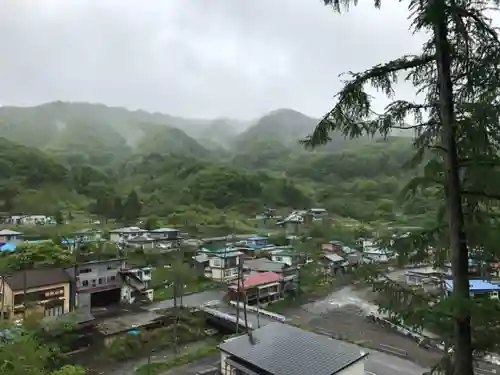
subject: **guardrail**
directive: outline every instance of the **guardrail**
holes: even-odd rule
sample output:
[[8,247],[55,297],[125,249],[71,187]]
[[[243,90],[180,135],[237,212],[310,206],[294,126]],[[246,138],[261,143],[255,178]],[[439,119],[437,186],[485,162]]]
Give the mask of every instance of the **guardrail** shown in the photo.
[[[285,322],[289,319],[284,316],[276,313],[275,313],[262,309],[252,306],[248,306],[247,304],[246,308],[248,312],[249,311],[263,315],[275,320],[277,320],[281,322]],[[238,306],[238,302],[234,301],[229,301],[230,305],[237,307]],[[244,304],[240,302],[239,303],[240,310],[244,308]]]
[[399,348],[394,347],[389,345],[381,344],[379,344],[379,350],[385,352],[389,354],[395,355],[403,358],[407,358],[408,357],[408,353],[405,351]]
[[196,375],[215,375],[220,374],[220,368],[214,367],[213,367],[197,372]]

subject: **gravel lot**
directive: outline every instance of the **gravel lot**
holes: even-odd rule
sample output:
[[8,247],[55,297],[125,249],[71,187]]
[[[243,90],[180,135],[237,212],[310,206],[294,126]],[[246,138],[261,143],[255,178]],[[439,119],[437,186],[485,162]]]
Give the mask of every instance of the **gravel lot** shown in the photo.
[[377,311],[377,307],[366,300],[367,294],[363,291],[358,291],[348,286],[334,292],[322,301],[311,303],[298,308],[291,309],[284,314],[291,318],[294,324],[342,339],[380,350],[380,344],[397,348],[406,351],[409,359],[424,367],[430,367],[440,358],[440,354],[419,347],[413,340],[367,320],[366,316]]

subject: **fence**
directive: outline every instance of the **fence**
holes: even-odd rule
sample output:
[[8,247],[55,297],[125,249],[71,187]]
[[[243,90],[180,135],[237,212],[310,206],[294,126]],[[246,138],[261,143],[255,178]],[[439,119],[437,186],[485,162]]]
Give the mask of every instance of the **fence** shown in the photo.
[[[246,308],[249,311],[263,315],[275,320],[282,322],[286,322],[288,320],[285,316],[278,314],[262,309],[252,306],[247,305]],[[237,307],[239,302],[233,301],[228,302],[233,306]],[[240,309],[244,309],[244,304],[240,302],[239,301]]]

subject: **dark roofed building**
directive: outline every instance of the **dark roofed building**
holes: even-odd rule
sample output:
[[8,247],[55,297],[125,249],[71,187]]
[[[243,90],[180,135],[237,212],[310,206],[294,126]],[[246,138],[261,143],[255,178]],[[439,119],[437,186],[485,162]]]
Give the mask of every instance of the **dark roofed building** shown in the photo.
[[0,290],[2,290],[0,297],[1,306],[0,311],[2,318],[7,320],[14,319],[21,319],[27,310],[36,311],[47,317],[55,317],[63,315],[70,311],[70,290],[71,278],[62,268],[40,268],[30,270],[14,272],[0,277]]
[[40,288],[56,284],[62,284],[69,283],[71,280],[70,276],[61,268],[40,268],[38,269],[34,269],[23,271],[18,271],[4,276],[6,282],[10,287],[12,291],[20,291],[25,289]]
[[251,339],[246,335],[226,340],[219,345],[221,353],[221,373],[225,375],[236,374],[249,375],[302,375],[306,374],[323,375],[332,375],[336,374],[349,375],[364,375],[364,360],[368,353],[362,352],[356,346],[321,335],[303,330],[283,323],[273,323],[254,331]]

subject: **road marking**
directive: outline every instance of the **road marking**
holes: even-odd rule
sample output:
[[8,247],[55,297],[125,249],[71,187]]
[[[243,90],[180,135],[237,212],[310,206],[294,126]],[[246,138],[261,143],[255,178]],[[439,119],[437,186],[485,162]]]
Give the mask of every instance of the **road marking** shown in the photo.
[[372,372],[366,371],[365,369],[365,375],[378,375]]

